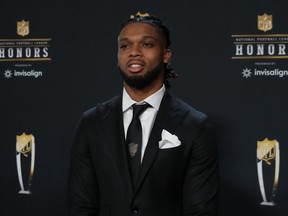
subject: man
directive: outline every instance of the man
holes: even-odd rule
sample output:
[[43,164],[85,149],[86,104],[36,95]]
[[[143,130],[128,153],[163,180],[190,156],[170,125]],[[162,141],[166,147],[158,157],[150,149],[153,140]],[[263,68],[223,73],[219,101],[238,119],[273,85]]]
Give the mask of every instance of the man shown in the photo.
[[[215,137],[209,121],[206,116],[178,99],[170,95],[167,89],[169,85],[168,78],[177,76],[169,66],[171,56],[169,30],[157,17],[147,15],[143,16],[138,13],[122,26],[118,39],[118,65],[124,81],[123,94],[97,106],[89,111],[85,112],[78,126],[71,152],[71,164],[69,180],[69,214],[75,216],[126,216],[131,215],[152,216],[215,215],[218,189],[216,148]],[[135,111],[140,107],[141,111]]]

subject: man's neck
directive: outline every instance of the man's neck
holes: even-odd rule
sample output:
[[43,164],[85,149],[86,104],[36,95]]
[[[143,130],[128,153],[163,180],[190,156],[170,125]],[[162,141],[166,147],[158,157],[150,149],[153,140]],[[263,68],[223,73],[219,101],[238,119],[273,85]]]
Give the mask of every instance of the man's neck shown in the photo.
[[159,90],[163,85],[163,82],[162,82],[153,83],[145,88],[144,88],[140,90],[129,86],[125,83],[124,82],[124,87],[129,96],[135,101],[138,102],[142,101]]

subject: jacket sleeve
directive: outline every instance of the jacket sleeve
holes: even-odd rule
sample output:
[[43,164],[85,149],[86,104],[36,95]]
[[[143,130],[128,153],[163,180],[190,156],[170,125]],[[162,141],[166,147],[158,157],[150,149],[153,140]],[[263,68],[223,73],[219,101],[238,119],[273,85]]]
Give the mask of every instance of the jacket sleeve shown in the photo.
[[71,152],[70,167],[68,181],[68,211],[70,216],[98,216],[98,191],[97,174],[93,166],[91,157],[90,153],[89,142],[89,127],[88,129],[84,116],[80,121],[77,128],[75,132],[74,139],[72,145]]
[[206,117],[202,122],[201,126],[192,144],[192,148],[190,153],[190,157],[186,172],[183,190],[183,208],[185,216],[213,216],[217,214],[218,177],[217,152],[217,148],[215,134],[211,125],[210,121]]

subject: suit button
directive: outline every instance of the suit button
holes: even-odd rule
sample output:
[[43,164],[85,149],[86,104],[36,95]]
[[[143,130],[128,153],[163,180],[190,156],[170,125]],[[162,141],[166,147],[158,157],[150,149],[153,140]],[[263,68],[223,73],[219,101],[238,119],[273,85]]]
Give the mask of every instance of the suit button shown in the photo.
[[137,214],[139,210],[137,209],[139,208],[132,208],[131,211],[135,214]]

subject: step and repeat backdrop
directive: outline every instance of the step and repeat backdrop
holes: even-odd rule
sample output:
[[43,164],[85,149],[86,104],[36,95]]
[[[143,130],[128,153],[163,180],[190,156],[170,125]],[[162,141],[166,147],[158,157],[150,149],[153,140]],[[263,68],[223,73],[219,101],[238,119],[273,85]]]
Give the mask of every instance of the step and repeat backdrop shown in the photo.
[[161,0],[108,0],[104,1],[48,0],[28,0],[24,1],[2,0],[0,10],[0,141],[1,146],[0,167],[0,216],[30,215],[35,216],[65,216],[67,212],[66,190],[70,148],[74,130],[82,112],[122,92],[122,81],[117,69],[117,38],[121,23],[137,12],[154,14],[160,17],[170,27],[172,46],[172,66],[179,76],[172,84],[171,92],[178,97],[210,116],[217,131],[219,156],[220,188],[218,215],[223,216],[259,215],[264,216],[288,216],[288,50],[288,6],[286,1],[250,0],[239,1],[217,0],[193,0],[189,1]]

